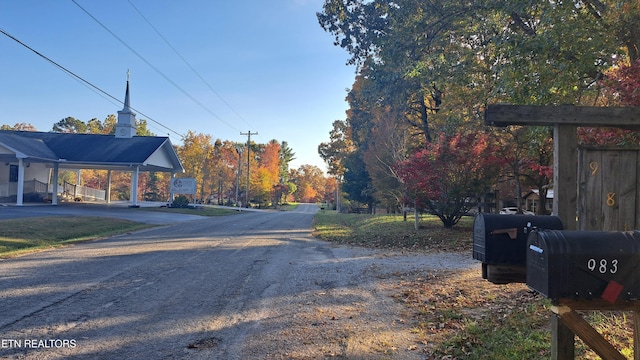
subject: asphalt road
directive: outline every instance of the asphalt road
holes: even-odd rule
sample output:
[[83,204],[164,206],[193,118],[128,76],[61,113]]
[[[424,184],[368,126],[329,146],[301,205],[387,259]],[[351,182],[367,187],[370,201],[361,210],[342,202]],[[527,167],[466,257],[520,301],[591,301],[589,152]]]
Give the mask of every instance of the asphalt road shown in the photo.
[[[316,205],[302,205],[294,212],[247,212],[230,216],[206,218],[181,218],[179,222],[138,232],[0,261],[0,358],[41,359],[81,358],[94,359],[184,359],[197,358],[230,359],[237,358],[247,344],[244,338],[259,336],[260,324],[269,305],[268,299],[286,295],[292,295],[310,285],[299,276],[290,272],[292,264],[303,259],[307,262],[326,261],[334,256],[328,244],[313,239],[310,234],[312,218],[317,209]],[[52,211],[48,209],[2,208],[0,215],[19,212],[26,214]]]

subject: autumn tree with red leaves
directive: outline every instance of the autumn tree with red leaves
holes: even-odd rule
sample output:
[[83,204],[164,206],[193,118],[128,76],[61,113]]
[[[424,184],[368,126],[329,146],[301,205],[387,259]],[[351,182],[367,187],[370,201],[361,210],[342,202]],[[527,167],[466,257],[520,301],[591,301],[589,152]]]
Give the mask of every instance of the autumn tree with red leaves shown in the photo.
[[[608,102],[606,105],[616,106],[640,106],[640,68],[640,60],[636,60],[634,63],[628,64],[622,63],[606,72],[604,80],[598,82]],[[615,146],[637,146],[640,142],[640,132],[636,130],[616,128],[599,127],[599,128],[584,127],[578,129],[578,137],[580,145]]]
[[491,187],[495,180],[497,175],[506,162],[500,154],[500,147],[487,133],[479,132],[470,132],[465,134],[459,133],[452,135],[441,135],[436,142],[428,144],[425,149],[417,151],[408,159],[398,164],[398,172],[417,208],[427,210],[439,217],[445,228],[451,228],[474,207],[478,205],[478,198]]

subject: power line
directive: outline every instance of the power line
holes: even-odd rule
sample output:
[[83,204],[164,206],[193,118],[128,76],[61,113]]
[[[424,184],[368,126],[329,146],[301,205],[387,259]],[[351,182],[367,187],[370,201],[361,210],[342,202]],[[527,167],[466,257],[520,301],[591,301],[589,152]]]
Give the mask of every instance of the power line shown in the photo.
[[173,51],[189,68],[220,100],[240,119],[244,121],[246,125],[250,125],[220,94],[203,78],[203,77],[179,52],[159,31],[142,13],[130,0],[128,0],[129,3],[134,9],[144,20],[156,33]]
[[106,26],[90,13],[74,0],[70,0],[105,30],[109,33],[133,53],[177,89],[199,106],[211,115],[230,127],[235,130],[240,131],[233,126],[233,125],[226,121],[221,118],[216,114],[182,88],[156,67],[152,64],[146,59],[125,42]]
[[[47,61],[65,73],[94,91],[104,95],[109,98],[114,100],[120,104],[124,105],[124,102],[113,96],[87,80],[78,75],[39,52],[5,31],[5,30],[0,28],[0,33],[3,34]],[[184,135],[179,133],[155,120],[135,108],[131,107],[131,109],[165,129],[177,135],[182,139]]]

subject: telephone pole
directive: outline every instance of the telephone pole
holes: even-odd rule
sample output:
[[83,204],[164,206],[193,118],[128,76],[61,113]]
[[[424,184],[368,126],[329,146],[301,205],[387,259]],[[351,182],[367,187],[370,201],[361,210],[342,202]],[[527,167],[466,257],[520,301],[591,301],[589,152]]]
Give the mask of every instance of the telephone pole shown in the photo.
[[258,135],[257,131],[253,133],[250,131],[246,132],[248,133],[242,133],[241,131],[240,135],[244,135],[248,136],[247,145],[247,178],[246,182],[245,203],[245,207],[249,208],[249,192],[250,170],[250,147],[251,135]]

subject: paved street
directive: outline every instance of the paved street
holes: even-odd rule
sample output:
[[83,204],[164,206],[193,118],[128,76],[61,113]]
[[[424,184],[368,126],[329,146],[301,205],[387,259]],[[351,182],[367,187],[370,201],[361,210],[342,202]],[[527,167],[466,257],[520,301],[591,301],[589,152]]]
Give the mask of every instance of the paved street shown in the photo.
[[260,300],[294,291],[288,274],[291,261],[302,258],[310,260],[332,256],[326,244],[313,240],[309,234],[313,215],[317,210],[316,205],[301,205],[296,212],[249,212],[229,216],[197,219],[103,240],[78,244],[67,248],[42,252],[0,261],[0,357],[38,359],[54,359],[72,356],[80,358],[145,358],[149,359],[178,358],[233,358],[246,335],[260,318]]

